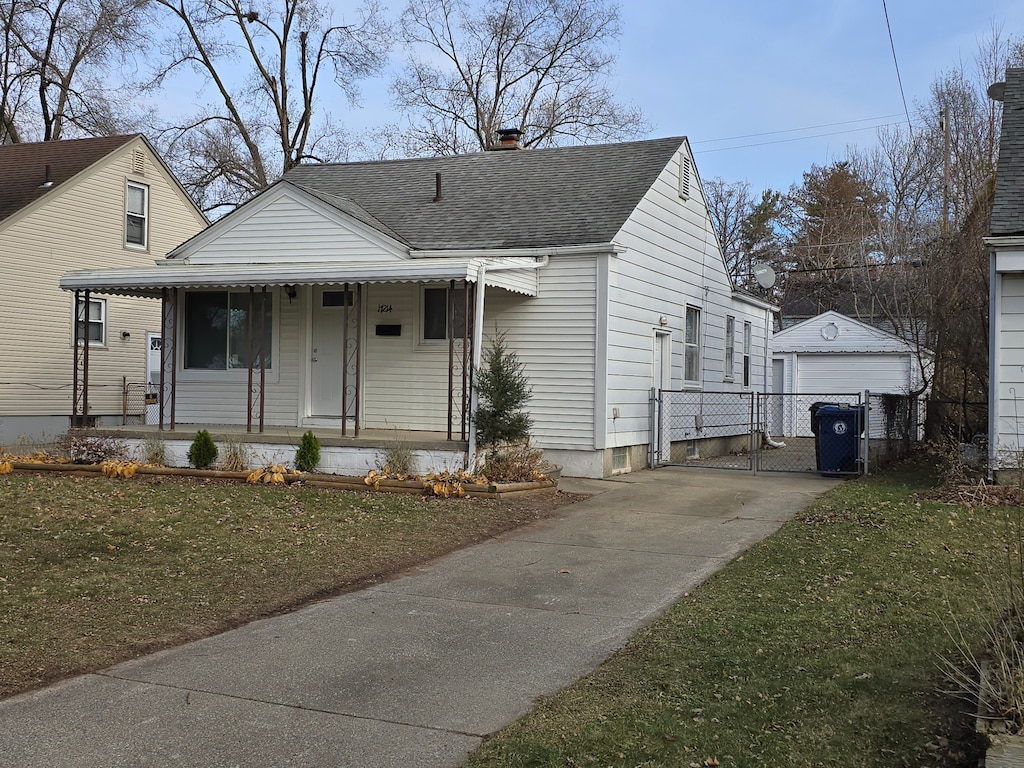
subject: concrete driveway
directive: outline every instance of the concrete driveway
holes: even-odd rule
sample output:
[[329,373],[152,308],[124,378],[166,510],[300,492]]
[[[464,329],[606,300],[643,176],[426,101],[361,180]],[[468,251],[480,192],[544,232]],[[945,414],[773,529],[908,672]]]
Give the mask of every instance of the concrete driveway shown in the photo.
[[670,468],[635,473],[612,481],[562,480],[563,489],[596,494],[551,518],[411,570],[393,581],[315,604],[303,609],[0,702],[0,766],[72,768],[282,766],[371,768],[457,766],[488,735],[526,713],[538,697],[548,696],[597,666],[675,600],[746,549],[767,536],[837,482],[809,475],[774,475],[695,469]]

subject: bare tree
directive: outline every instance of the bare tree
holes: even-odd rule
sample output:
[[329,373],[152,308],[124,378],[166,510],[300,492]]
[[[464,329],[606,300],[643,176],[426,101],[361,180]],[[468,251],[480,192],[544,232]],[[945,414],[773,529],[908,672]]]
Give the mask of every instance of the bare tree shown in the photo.
[[[339,155],[329,115],[321,109],[320,94],[324,80],[329,78],[352,102],[358,97],[357,82],[381,68],[388,46],[381,10],[371,1],[357,10],[349,23],[333,24],[329,11],[314,0],[256,0],[244,4],[239,0],[153,0],[175,24],[176,33],[165,41],[162,64],[150,87],[156,89],[179,70],[190,70],[204,78],[214,95],[210,104],[158,134],[158,141],[180,173],[183,183],[207,211],[236,206],[303,160],[332,160]],[[248,65],[239,69],[239,60]]]
[[448,155],[492,147],[497,129],[515,128],[523,132],[525,147],[618,140],[640,136],[647,128],[638,109],[617,102],[606,83],[616,60],[611,48],[620,35],[618,7],[608,0],[485,0],[476,6],[465,0],[410,0],[401,18],[401,32],[409,57],[403,72],[394,81],[392,89],[396,103],[412,126],[402,137],[407,155]]
[[745,181],[730,183],[718,176],[704,182],[704,191],[707,198],[708,212],[719,241],[727,267],[734,280],[740,280],[749,274],[749,264],[744,254],[742,241],[743,225],[752,210],[753,200],[749,183]]
[[66,135],[102,135],[121,132],[131,125],[130,97],[124,81],[110,75],[134,52],[146,46],[146,26],[142,21],[148,0],[3,0],[0,10],[0,24],[3,28],[4,48],[0,62],[0,113],[3,128],[0,138],[6,141],[29,139],[57,140]]

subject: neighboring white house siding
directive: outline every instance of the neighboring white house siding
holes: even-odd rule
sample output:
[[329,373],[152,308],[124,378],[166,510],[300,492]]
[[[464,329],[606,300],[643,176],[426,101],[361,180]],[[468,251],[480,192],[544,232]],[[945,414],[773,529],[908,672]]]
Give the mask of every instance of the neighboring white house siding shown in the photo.
[[[71,415],[73,348],[72,347],[74,294],[59,289],[60,274],[68,270],[148,265],[206,225],[147,152],[144,175],[132,174],[130,164],[133,149],[146,147],[141,141],[126,146],[77,183],[70,182],[53,189],[54,197],[19,214],[0,233],[0,266],[5,276],[0,282],[0,326],[3,334],[0,355],[0,416]],[[90,348],[90,414],[100,416],[120,416],[122,409],[122,375],[132,382],[144,383],[146,368],[146,331],[159,331],[159,302],[94,295],[107,301],[107,344]],[[148,184],[150,191],[150,236],[148,252],[124,248],[125,178]],[[130,340],[121,340],[121,331],[129,331]]]
[[1021,449],[1024,448],[1024,358],[1024,275],[1013,273],[998,275],[1000,286],[997,349],[998,359],[998,421],[997,425],[998,443],[997,453],[999,466],[1016,468]]
[[[671,331],[671,389],[683,389],[682,351],[685,310],[687,303],[701,309],[701,380],[699,388],[708,391],[742,391],[743,323],[751,322],[751,389],[764,389],[765,312],[733,298],[731,285],[696,182],[687,201],[678,197],[678,154],[651,188],[615,239],[627,252],[610,259],[608,350],[608,412],[603,415],[608,447],[648,443],[649,437],[649,395],[653,382],[653,344],[656,329]],[[734,376],[728,382],[724,376],[725,315],[735,316]],[[669,321],[664,326],[659,322],[662,315]]]
[[252,202],[254,208],[249,215],[236,217],[235,225],[189,255],[190,262],[198,264],[214,263],[311,262],[338,261],[351,263],[397,256],[397,252],[380,245],[379,238],[370,239],[357,231],[359,225],[352,223],[341,224],[338,220],[339,214],[316,200],[306,197],[299,199],[295,193],[283,187],[268,192],[265,197]]

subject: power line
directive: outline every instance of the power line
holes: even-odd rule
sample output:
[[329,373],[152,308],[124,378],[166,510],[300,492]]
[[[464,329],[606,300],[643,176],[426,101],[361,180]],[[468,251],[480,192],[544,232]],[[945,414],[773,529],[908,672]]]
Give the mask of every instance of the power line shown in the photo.
[[883,9],[885,17],[895,68],[901,96],[903,102],[904,110],[907,120],[908,127],[912,132],[912,127],[903,87],[897,58],[887,9],[886,0],[882,0]]
[[729,141],[788,133],[805,131],[871,121],[888,119],[894,117],[898,117],[899,113],[889,115],[822,124],[791,129],[786,129],[728,137],[696,141],[692,142],[693,145]]
[[876,129],[898,124],[896,123],[884,123],[881,124],[865,126],[858,128],[851,128],[843,130],[775,140],[734,146],[699,150],[694,150],[694,154],[701,154],[745,148],[757,147],[823,137],[838,135],[851,132]]

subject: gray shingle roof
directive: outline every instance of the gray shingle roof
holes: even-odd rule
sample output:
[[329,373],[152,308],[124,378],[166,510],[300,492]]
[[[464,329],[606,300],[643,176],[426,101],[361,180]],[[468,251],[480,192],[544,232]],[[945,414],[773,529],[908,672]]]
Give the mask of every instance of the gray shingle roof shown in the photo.
[[[133,139],[137,135],[124,135],[111,137],[0,145],[0,222],[53,190],[91,165]],[[45,188],[41,186],[45,180],[45,168],[50,165],[50,178],[53,184]]]
[[1007,70],[996,184],[991,221],[991,235],[996,236],[1007,236],[1024,234],[1024,68],[1011,68]]
[[[494,151],[447,157],[375,162],[298,166],[283,177],[285,181],[318,193],[321,200],[331,202],[351,215],[417,249],[472,249],[544,247],[610,242],[685,139],[678,137],[645,141],[513,151]],[[436,174],[441,173],[442,200],[434,203]]]

